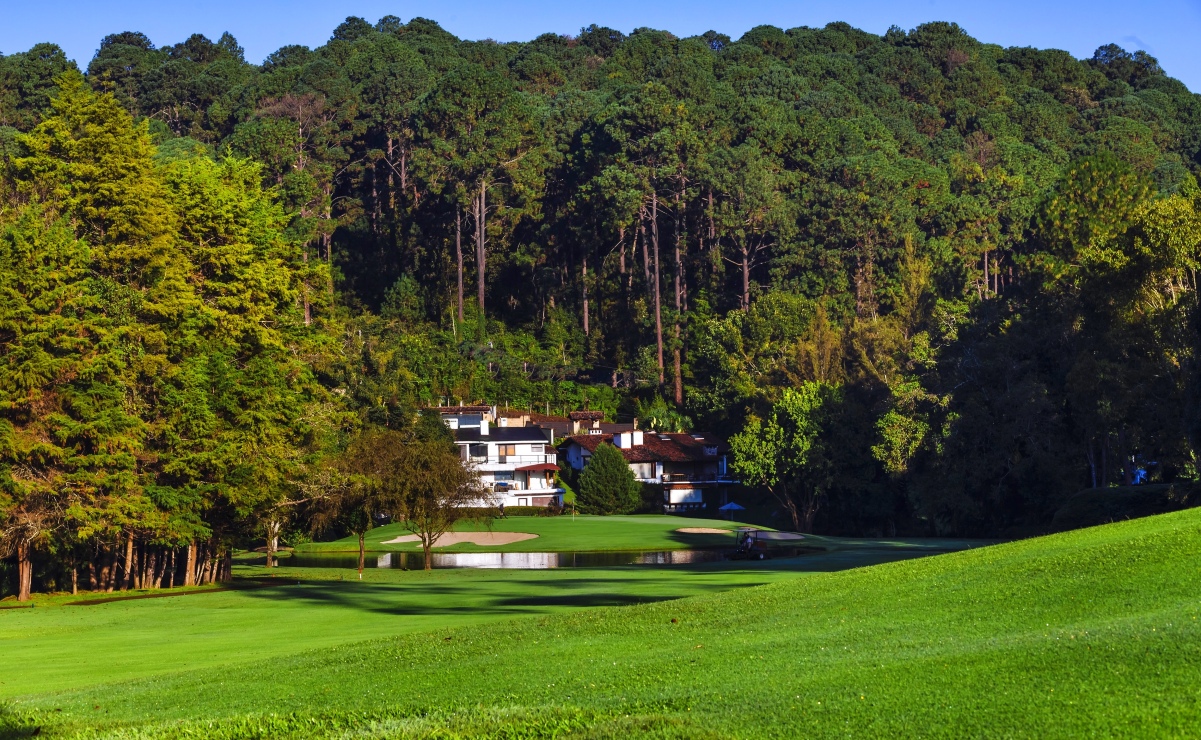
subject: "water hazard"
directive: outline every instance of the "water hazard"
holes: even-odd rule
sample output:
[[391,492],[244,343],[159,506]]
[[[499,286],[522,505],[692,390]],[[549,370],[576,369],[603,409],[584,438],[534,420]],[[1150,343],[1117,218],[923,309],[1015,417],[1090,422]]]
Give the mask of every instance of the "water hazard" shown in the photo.
[[[594,552],[500,552],[434,553],[432,564],[434,568],[477,568],[544,569],[583,567],[589,568],[638,565],[672,565],[691,564],[729,560],[731,553],[727,550],[678,550],[670,551]],[[295,553],[290,557],[282,560],[281,565],[298,567],[357,568],[358,559],[357,553]],[[393,552],[384,554],[368,553],[364,563],[367,568],[422,569],[424,562],[421,552]]]

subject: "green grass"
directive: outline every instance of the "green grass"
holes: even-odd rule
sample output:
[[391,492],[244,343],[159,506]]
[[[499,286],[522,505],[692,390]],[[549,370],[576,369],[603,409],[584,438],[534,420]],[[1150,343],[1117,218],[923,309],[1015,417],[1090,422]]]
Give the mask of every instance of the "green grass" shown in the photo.
[[[555,517],[512,517],[496,519],[489,523],[463,522],[454,530],[462,532],[472,531],[519,532],[537,534],[537,538],[507,545],[483,547],[468,543],[437,549],[441,552],[516,552],[614,551],[623,550],[668,550],[732,546],[734,541],[733,529],[741,525],[731,522],[657,515],[605,516],[566,515]],[[410,533],[397,523],[370,530],[366,539],[367,550],[379,552],[420,550],[418,543],[407,543],[386,545],[382,542]],[[312,552],[357,551],[357,538],[353,536],[334,541],[302,545],[298,550]],[[690,527],[729,528],[732,534],[682,534],[674,530]]]
[[825,553],[798,559],[677,566],[513,571],[459,569],[427,572],[368,568],[361,583],[353,571],[313,568],[275,568],[235,565],[235,590],[217,590],[211,587],[173,591],[67,595],[37,595],[32,609],[0,609],[0,699],[199,668],[223,666],[397,634],[596,606],[624,605],[677,598],[766,583],[803,574],[851,568],[926,554],[921,547],[901,547],[895,542],[850,541]]
[[[231,666],[198,669],[49,693],[29,692],[10,707],[7,721],[11,734],[42,728],[42,736],[215,737],[780,737],[1196,737],[1201,729],[1201,509],[1031,540],[852,570],[790,577],[771,564],[762,570],[738,569],[746,583],[775,580],[760,587],[710,592],[679,600],[462,623],[454,609],[438,629],[399,630],[394,636]],[[722,568],[670,571],[680,580],[732,577]],[[155,601],[180,603],[226,597],[214,594]],[[668,584],[651,582],[644,593],[660,598]],[[448,579],[497,577],[456,571]],[[128,650],[140,649],[144,641],[130,634]],[[88,640],[75,640],[78,654],[90,650]],[[658,570],[622,569],[654,577]],[[845,550],[818,557],[848,557]]]

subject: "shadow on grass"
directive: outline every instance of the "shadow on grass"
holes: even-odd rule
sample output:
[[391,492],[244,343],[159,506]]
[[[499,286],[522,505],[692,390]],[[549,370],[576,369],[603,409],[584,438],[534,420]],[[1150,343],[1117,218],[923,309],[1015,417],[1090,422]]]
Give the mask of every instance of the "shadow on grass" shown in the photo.
[[0,740],[14,740],[39,736],[42,730],[42,722],[33,716],[15,709],[13,705],[8,703],[0,703]]
[[[761,585],[771,580],[752,576],[771,572],[816,573],[833,572],[963,549],[977,543],[955,541],[844,540],[812,536],[811,552],[759,561],[727,561],[670,565],[632,565],[586,568],[577,576],[547,577],[546,571],[496,570],[496,577],[474,575],[470,578],[429,579],[415,574],[394,580],[313,580],[299,568],[272,574],[292,582],[245,592],[247,598],[298,601],[394,616],[477,615],[512,615],[535,614],[566,608],[617,606],[664,601]],[[673,539],[693,550],[718,539],[732,549],[732,536],[673,533]],[[456,569],[433,571],[448,575]]]
[[353,609],[391,616],[476,615],[510,615],[535,614],[565,608],[627,605],[672,600],[705,593],[759,585],[765,582],[742,582],[684,583],[677,577],[625,579],[615,572],[614,577],[544,579],[515,577],[471,580],[461,584],[433,583],[425,580],[404,582],[304,581],[245,591],[247,598],[289,601]]

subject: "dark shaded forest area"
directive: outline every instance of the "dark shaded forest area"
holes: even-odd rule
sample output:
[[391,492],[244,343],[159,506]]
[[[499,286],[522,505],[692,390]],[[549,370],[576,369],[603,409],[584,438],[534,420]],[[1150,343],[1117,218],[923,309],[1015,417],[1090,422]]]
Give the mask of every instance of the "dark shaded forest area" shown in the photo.
[[873,35],[845,25],[678,38],[665,31],[586,28],[574,37],[547,34],[525,44],[459,40],[428,19],[347,19],[322,48],[283,47],[255,66],[229,34],[156,48],[142,33],[110,34],[82,71],[51,43],[0,58],[0,346],[0,518],[9,553],[46,559],[39,578],[63,588],[69,575],[111,588],[119,557],[149,583],[219,576],[232,542],[290,528],[289,504],[319,484],[321,462],[363,424],[408,429],[419,406],[483,401],[552,412],[587,407],[655,429],[707,429],[729,438],[744,482],[775,494],[801,527],[826,532],[999,536],[1042,531],[1068,496],[1081,489],[1196,480],[1201,435],[1197,269],[1201,253],[1201,101],[1145,54],[1107,45],[1083,61],[1061,51],[983,45],[952,23]]

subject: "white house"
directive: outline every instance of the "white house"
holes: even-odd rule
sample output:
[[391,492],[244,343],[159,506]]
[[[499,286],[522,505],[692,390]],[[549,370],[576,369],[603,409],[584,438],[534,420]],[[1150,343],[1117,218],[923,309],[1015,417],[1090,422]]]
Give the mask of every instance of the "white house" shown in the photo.
[[558,470],[558,453],[552,444],[553,433],[534,426],[511,426],[495,427],[485,418],[467,420],[469,425],[460,426],[461,418],[450,427],[455,430],[455,440],[463,460],[478,470],[482,482],[492,490],[498,503],[507,506],[562,506],[564,489],[556,487],[555,475]]
[[613,434],[581,434],[566,438],[558,446],[568,466],[576,470],[582,470],[599,445],[608,442],[618,447],[637,480],[662,490],[664,513],[677,513],[705,509],[715,494],[726,491],[739,482],[728,472],[725,442],[711,434],[661,433],[635,430]]

